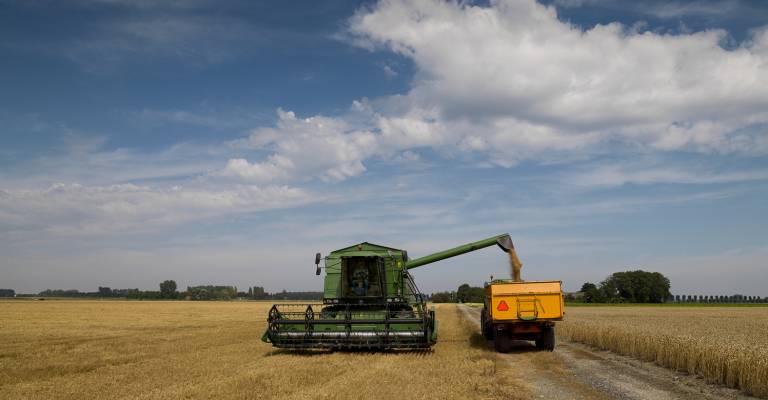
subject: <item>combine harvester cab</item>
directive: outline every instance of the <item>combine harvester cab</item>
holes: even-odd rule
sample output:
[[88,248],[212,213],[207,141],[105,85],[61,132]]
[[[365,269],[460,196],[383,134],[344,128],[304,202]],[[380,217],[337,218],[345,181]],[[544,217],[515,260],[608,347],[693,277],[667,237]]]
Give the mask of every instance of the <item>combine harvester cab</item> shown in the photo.
[[485,284],[485,296],[484,307],[481,314],[481,324],[483,335],[486,339],[494,341],[495,349],[500,352],[507,352],[511,350],[512,340],[534,340],[538,349],[553,351],[555,346],[555,321],[562,321],[564,314],[564,299],[560,281],[535,281],[525,282],[521,281],[497,279]]
[[[325,259],[324,299],[320,304],[274,304],[270,310],[267,319],[268,327],[261,339],[280,348],[305,349],[319,348],[332,349],[426,349],[437,342],[437,325],[434,308],[429,308],[424,297],[415,284],[409,270],[427,264],[497,244],[503,249],[511,247],[511,241],[508,235],[499,235],[482,241],[471,243],[410,261],[406,251],[366,242],[331,252]],[[320,276],[322,256],[318,253],[315,258],[316,274]]]

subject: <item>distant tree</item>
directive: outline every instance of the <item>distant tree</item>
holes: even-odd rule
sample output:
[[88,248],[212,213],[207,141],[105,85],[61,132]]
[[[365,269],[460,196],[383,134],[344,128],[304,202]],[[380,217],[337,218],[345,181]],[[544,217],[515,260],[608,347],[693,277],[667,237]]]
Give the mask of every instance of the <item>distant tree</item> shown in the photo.
[[66,290],[58,289],[50,290],[52,289],[46,289],[38,294],[39,296],[44,297],[85,297],[86,294],[79,291],[75,289],[70,289]]
[[11,289],[0,289],[0,297],[15,297],[15,290]]
[[613,274],[601,283],[600,290],[605,297],[605,301],[612,302],[651,303],[661,303],[666,301],[671,297],[671,293],[669,292],[670,282],[665,276],[657,272],[648,272],[640,270],[633,271],[619,272]]
[[158,291],[140,291],[139,294],[139,298],[142,299],[152,300],[156,299],[160,299],[164,298],[162,292]]
[[187,287],[187,293],[190,298],[194,300],[229,300],[237,297],[237,289],[233,286],[222,286],[207,285],[201,286]]
[[480,287],[473,287],[466,283],[461,285],[456,292],[456,298],[459,302],[466,303],[479,303],[483,302],[484,294],[484,289]]
[[282,292],[270,295],[266,293],[263,298],[265,299],[270,298],[276,299],[291,300],[321,300],[324,294],[323,292],[307,291],[309,292],[290,292],[283,290]]
[[98,287],[98,292],[100,297],[112,297],[113,295],[111,288],[107,287]]
[[255,286],[253,288],[253,298],[257,300],[262,300],[267,298],[268,296],[263,287]]
[[431,295],[431,301],[435,303],[452,303],[456,302],[456,293],[452,292],[438,292]]
[[609,278],[602,281],[599,286],[599,302],[615,303],[620,302],[621,297],[615,281],[609,277]]
[[160,285],[160,297],[166,299],[172,299],[177,298],[178,293],[177,290],[177,283],[173,280],[164,280]]
[[585,282],[582,286],[580,291],[583,293],[585,303],[594,303],[603,302],[603,295],[596,285],[590,282]]
[[594,290],[598,287],[594,284],[590,282],[585,282],[582,286],[580,290],[581,292],[586,293],[590,291],[590,290]]

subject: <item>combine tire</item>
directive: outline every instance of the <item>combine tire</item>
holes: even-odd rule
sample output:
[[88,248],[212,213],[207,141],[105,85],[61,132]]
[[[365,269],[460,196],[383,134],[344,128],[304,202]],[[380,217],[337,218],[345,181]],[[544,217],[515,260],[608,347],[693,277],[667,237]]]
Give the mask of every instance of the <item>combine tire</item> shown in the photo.
[[540,337],[536,341],[536,347],[541,350],[549,351],[553,351],[555,346],[555,334],[554,327],[550,326],[542,327],[542,331]]
[[502,353],[507,353],[511,350],[512,344],[512,340],[508,332],[504,331],[496,331],[494,339],[494,347],[497,352]]

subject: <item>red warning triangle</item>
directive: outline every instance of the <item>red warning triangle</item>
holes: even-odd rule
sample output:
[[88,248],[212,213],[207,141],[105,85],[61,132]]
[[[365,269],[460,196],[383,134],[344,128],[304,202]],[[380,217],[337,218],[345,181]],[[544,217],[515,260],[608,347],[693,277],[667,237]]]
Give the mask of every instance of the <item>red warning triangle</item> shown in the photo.
[[508,311],[509,309],[509,307],[507,303],[503,300],[501,300],[497,307],[497,310],[500,311]]

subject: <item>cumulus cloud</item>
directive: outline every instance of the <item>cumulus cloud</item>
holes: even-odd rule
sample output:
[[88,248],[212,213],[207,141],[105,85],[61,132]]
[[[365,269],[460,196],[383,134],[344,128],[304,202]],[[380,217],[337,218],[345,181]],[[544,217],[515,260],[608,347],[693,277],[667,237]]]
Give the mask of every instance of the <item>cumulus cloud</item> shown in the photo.
[[237,213],[253,212],[294,207],[310,202],[310,195],[302,189],[285,186],[270,186],[238,185],[221,189],[174,186],[165,188],[124,184],[101,186],[85,186],[77,184],[55,184],[43,189],[18,189],[0,190],[0,224],[8,234],[21,230],[44,231],[56,234],[84,233],[88,234],[145,231],[198,219]]
[[359,47],[389,50],[412,60],[417,70],[407,94],[355,102],[348,115],[300,118],[290,111],[279,111],[275,127],[260,128],[235,145],[268,152],[262,159],[234,158],[217,174],[259,183],[312,177],[335,182],[364,173],[368,158],[429,147],[446,157],[463,156],[482,164],[512,167],[524,161],[550,163],[584,159],[599,154],[641,151],[658,152],[683,151],[722,154],[768,154],[768,41],[768,30],[760,29],[738,47],[727,49],[720,45],[728,33],[719,29],[678,35],[642,32],[614,23],[585,30],[558,19],[556,8],[528,0],[497,0],[484,7],[459,2],[387,0],[358,11],[349,21],[349,40]]
[[[493,149],[500,164],[513,164],[521,158],[535,158],[545,150],[587,151],[608,144],[640,145],[651,149],[734,152],[747,150],[764,152],[768,102],[768,62],[765,33],[761,31],[737,48],[728,50],[720,46],[727,33],[719,29],[675,36],[633,31],[615,22],[584,30],[557,19],[556,9],[530,1],[497,0],[487,7],[440,1],[417,2],[389,0],[358,12],[349,23],[354,43],[363,47],[388,49],[411,59],[419,70],[408,94],[397,99],[411,110],[429,110],[427,118],[422,118],[422,124],[444,127],[436,134],[443,137],[452,131],[466,148],[476,150]],[[404,132],[426,132],[416,121],[410,121]],[[756,127],[753,132],[743,132],[747,127]],[[498,150],[514,147],[515,151]],[[437,137],[432,143],[442,143]]]
[[[716,30],[674,35],[640,32],[615,23],[584,30],[558,19],[556,8],[528,0],[497,0],[484,7],[461,2],[386,0],[358,11],[349,21],[348,33],[352,42],[361,47],[391,51],[412,60],[416,70],[409,90],[401,95],[355,101],[345,114],[333,116],[297,116],[294,112],[278,110],[275,126],[263,126],[209,154],[177,150],[150,158],[124,149],[94,152],[86,142],[81,169],[69,173],[87,186],[7,192],[3,216],[27,215],[8,208],[11,203],[37,204],[37,198],[69,210],[84,195],[96,211],[121,205],[125,214],[134,204],[151,205],[178,202],[198,215],[234,208],[249,210],[295,201],[303,194],[285,185],[317,179],[333,183],[364,174],[368,160],[377,157],[392,163],[420,160],[419,149],[429,149],[446,158],[459,158],[482,165],[512,167],[522,162],[561,163],[607,153],[684,151],[765,155],[768,147],[768,29],[757,29],[747,41],[727,50],[720,45],[727,32]],[[114,26],[127,39],[173,46],[208,34],[194,24],[172,20],[141,21]],[[695,177],[685,172],[663,171],[634,172],[608,166],[577,178],[584,185],[614,185],[666,181],[691,182]],[[88,178],[92,170],[130,183],[138,177],[154,177],[141,171],[143,163],[165,168],[159,178],[183,176],[228,188],[222,192],[185,187],[181,189],[123,186]],[[157,116],[180,122],[208,123],[182,111]],[[236,36],[240,26],[210,25],[209,29],[225,31],[224,37]],[[41,172],[68,170],[48,161]],[[158,215],[137,211],[137,222]],[[201,206],[201,200],[220,199],[216,206]],[[185,219],[180,211],[169,218]],[[138,169],[142,174],[125,174]]]
[[357,175],[365,171],[364,160],[376,153],[377,140],[373,132],[363,129],[359,129],[341,118],[317,116],[306,118],[299,118],[291,111],[278,110],[278,119],[275,127],[265,127],[254,130],[248,137],[231,143],[233,147],[254,150],[266,149],[274,152],[265,160],[252,163],[242,158],[230,159],[224,169],[216,174],[220,176],[235,177],[254,182],[269,182],[290,179],[298,180],[312,178],[317,178],[328,181],[339,181]]

